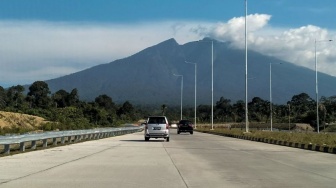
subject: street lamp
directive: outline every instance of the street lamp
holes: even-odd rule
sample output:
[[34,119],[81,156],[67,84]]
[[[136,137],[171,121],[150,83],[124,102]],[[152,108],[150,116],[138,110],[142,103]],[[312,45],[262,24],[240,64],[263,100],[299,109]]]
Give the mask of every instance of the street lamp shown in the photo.
[[182,106],[183,102],[183,75],[178,75],[174,74],[174,76],[181,77],[181,121],[183,119],[182,116],[182,108],[183,104]]
[[[213,40],[211,40],[211,68],[212,66],[211,70],[212,70],[211,76],[212,74],[211,78],[212,76],[211,93],[212,97],[211,106],[211,130],[214,130],[213,125],[213,103],[214,105],[213,100]],[[208,42],[206,41],[198,41],[201,42]]]
[[288,121],[289,123],[288,122],[289,129],[288,129],[290,132],[290,102],[286,103],[288,104]]
[[248,90],[247,84],[247,82],[248,84],[247,79],[248,74],[247,69],[248,71],[247,66],[247,0],[245,0],[245,120],[246,128],[246,132],[249,132],[248,111],[248,101],[247,88]]
[[272,64],[283,64],[281,63],[270,63],[270,118],[271,130],[272,132],[272,124],[273,120],[272,119],[273,114],[272,105],[273,107],[272,102]]
[[212,67],[212,89],[211,87],[212,95],[212,100],[211,104],[212,102],[211,107],[211,128],[212,126],[211,130],[214,130],[213,125],[213,40],[211,40],[211,44],[212,58],[211,57],[212,61],[211,59]]
[[197,88],[196,90],[197,86],[197,63],[195,63],[184,61],[187,63],[196,65],[195,66],[195,95],[194,99],[195,97],[194,102],[195,102],[194,107],[194,121],[195,129],[197,129],[196,118],[197,118],[196,114],[197,108],[196,103],[197,97],[196,99],[196,94]]
[[318,82],[317,71],[318,73],[317,68],[317,54],[316,50],[317,46],[317,42],[330,42],[334,40],[319,40],[317,41],[315,37],[315,69],[316,85],[316,115],[317,113],[316,117],[317,127],[317,131],[319,134],[319,116],[318,107],[319,103],[318,94]]

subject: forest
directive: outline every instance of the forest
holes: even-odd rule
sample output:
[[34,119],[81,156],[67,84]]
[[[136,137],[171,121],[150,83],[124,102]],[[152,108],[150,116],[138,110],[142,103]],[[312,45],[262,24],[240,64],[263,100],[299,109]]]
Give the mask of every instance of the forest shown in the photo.
[[[138,121],[152,115],[166,115],[170,121],[178,121],[180,118],[180,106],[169,106],[169,104],[160,104],[156,106],[148,106],[134,105],[128,101],[118,104],[115,103],[111,97],[105,94],[98,95],[93,101],[80,101],[80,94],[76,88],[68,92],[62,89],[52,94],[47,83],[42,81],[35,81],[29,88],[27,92],[22,85],[13,86],[6,89],[0,86],[0,111],[23,113],[42,117],[50,122],[39,128],[44,131],[59,130],[64,130],[87,129],[99,127],[112,127],[119,126],[125,123],[139,123]],[[272,104],[272,121],[278,123],[305,123],[309,124],[316,129],[316,102],[307,93],[300,93],[292,97],[292,99],[285,104]],[[241,100],[233,102],[229,99],[222,97],[214,104],[214,113],[213,117],[214,123],[245,123],[245,102]],[[320,130],[329,127],[329,131],[335,131],[331,128],[336,118],[336,95],[329,97],[321,97],[319,101],[319,110]],[[270,102],[255,96],[248,104],[249,116],[249,121],[256,123],[268,123],[270,120]],[[211,122],[211,105],[198,104],[197,109],[197,123],[207,123]],[[11,133],[21,133],[33,131],[18,127],[7,128],[0,128],[0,134]],[[183,119],[194,119],[194,106],[188,106],[183,108]]]

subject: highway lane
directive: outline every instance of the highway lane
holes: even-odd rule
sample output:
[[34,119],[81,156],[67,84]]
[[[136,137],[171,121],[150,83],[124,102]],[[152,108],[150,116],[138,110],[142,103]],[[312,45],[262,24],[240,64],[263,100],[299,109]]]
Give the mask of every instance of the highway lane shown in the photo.
[[162,139],[155,139],[145,142],[143,138],[143,133],[139,133],[86,142],[65,146],[0,158],[0,188],[17,187],[35,188],[42,187],[135,187],[182,187],[188,187],[192,188],[205,187],[321,187],[336,187],[336,155],[255,142],[194,132],[194,135],[184,134],[177,135],[173,128],[170,142],[166,142]]

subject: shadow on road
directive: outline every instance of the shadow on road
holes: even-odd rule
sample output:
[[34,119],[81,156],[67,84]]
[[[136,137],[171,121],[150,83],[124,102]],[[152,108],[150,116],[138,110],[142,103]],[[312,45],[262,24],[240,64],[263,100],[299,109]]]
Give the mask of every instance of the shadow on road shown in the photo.
[[119,141],[130,142],[165,142],[165,140],[159,139],[155,140],[157,139],[152,139],[154,140],[150,139],[149,141],[141,140],[121,140]]

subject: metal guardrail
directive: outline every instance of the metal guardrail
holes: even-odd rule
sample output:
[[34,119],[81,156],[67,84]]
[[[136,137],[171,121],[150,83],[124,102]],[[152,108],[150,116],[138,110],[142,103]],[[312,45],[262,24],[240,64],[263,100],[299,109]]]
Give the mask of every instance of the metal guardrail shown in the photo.
[[60,138],[60,143],[62,144],[81,141],[82,139],[89,140],[94,140],[104,138],[121,135],[128,134],[144,130],[142,125],[138,127],[131,127],[109,128],[103,128],[84,130],[60,131],[55,131],[39,133],[31,134],[16,135],[8,136],[0,136],[0,145],[4,145],[3,154],[10,154],[11,146],[15,144],[20,144],[20,151],[23,152],[25,151],[26,145],[27,142],[31,142],[30,149],[36,149],[38,140],[43,142],[42,147],[48,147],[48,140],[52,139],[52,142],[55,147],[58,143]]

